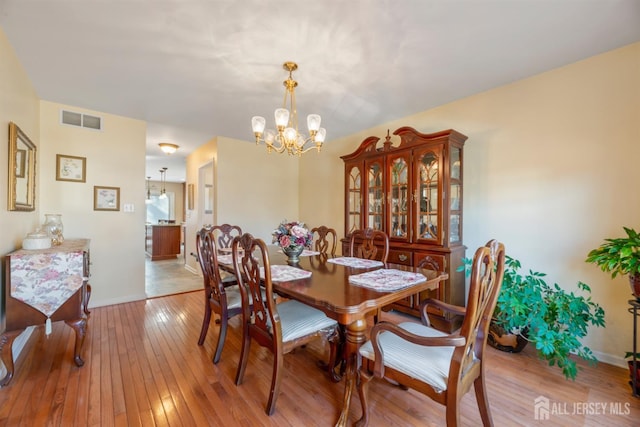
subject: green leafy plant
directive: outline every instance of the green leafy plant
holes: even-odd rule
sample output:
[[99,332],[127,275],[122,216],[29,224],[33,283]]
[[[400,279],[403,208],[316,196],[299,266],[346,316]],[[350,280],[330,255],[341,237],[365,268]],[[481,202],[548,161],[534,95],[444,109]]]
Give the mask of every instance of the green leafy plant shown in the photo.
[[597,264],[603,272],[610,273],[613,279],[619,274],[621,275],[640,276],[640,235],[632,228],[623,227],[628,237],[620,238],[613,238],[605,239],[604,243],[596,249],[590,251],[585,262]]
[[[578,369],[576,362],[570,357],[573,353],[592,364],[598,361],[590,349],[582,344],[580,339],[586,336],[590,325],[603,327],[605,323],[603,309],[589,297],[566,291],[557,284],[551,286],[546,283],[544,273],[530,271],[525,274],[521,273],[521,262],[507,255],[505,265],[505,272],[502,286],[493,316],[493,322],[510,333],[522,336],[536,346],[538,357],[548,362],[550,366],[558,365],[567,379],[575,379]],[[464,270],[469,274],[472,260],[465,258],[458,271]],[[590,294],[590,287],[582,282],[577,282],[578,289],[583,293]]]

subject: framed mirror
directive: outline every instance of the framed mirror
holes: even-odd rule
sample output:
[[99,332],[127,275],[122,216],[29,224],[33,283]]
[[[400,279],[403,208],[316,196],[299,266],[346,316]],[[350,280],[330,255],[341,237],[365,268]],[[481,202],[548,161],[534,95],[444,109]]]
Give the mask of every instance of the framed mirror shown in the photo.
[[8,186],[8,210],[13,211],[31,211],[35,210],[35,183],[36,173],[35,168],[37,148],[24,132],[14,123],[10,121],[9,126],[9,145],[8,168],[9,173]]

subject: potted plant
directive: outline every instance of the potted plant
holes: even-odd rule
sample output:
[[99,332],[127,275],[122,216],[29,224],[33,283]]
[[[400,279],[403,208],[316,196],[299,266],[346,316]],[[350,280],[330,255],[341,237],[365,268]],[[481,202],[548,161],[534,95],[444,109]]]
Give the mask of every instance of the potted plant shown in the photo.
[[[525,274],[521,274],[521,262],[507,255],[502,286],[494,312],[488,339],[489,344],[501,350],[516,352],[522,350],[528,342],[535,344],[538,357],[546,361],[552,366],[556,365],[560,368],[567,379],[575,379],[577,372],[577,365],[571,357],[572,353],[591,363],[598,362],[591,350],[579,341],[586,335],[589,326],[604,326],[604,310],[588,296],[579,295],[573,292],[567,292],[557,284],[551,286],[546,283],[544,273],[530,271]],[[459,270],[470,272],[471,259],[464,259],[464,264]],[[578,282],[578,289],[584,293],[590,293],[590,288],[584,283]]]
[[621,238],[609,238],[599,247],[589,252],[586,262],[598,265],[602,271],[610,273],[613,279],[618,275],[628,275],[632,293],[636,299],[640,300],[640,235],[632,228],[623,227],[628,236]]

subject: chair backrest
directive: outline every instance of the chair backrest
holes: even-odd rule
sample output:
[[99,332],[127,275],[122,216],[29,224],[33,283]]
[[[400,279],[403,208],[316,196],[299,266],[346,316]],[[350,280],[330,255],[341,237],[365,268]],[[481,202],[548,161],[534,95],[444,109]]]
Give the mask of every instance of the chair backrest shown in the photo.
[[314,238],[314,249],[324,255],[330,255],[333,257],[335,257],[337,245],[337,234],[335,229],[327,227],[323,225],[323,226],[316,227],[311,230],[313,234]]
[[[350,235],[349,256],[367,259],[376,259],[386,263],[388,258],[389,250],[389,239],[387,234],[380,230],[376,230],[369,228],[362,230],[356,230]],[[380,249],[376,246],[376,242],[383,247],[381,256],[378,254]]]
[[474,256],[470,280],[470,286],[465,316],[460,331],[460,336],[466,337],[466,344],[455,349],[452,358],[449,375],[449,384],[453,381],[463,385],[469,386],[473,381],[466,382],[464,378],[465,374],[474,370],[469,368],[474,364],[481,363],[487,340],[489,326],[503,280],[505,263],[505,249],[503,244],[491,239],[484,247],[479,247]]
[[[240,290],[242,296],[243,316],[245,322],[251,318],[254,339],[261,340],[261,346],[270,341],[282,342],[282,331],[279,317],[273,295],[273,286],[271,278],[270,263],[267,246],[263,240],[255,238],[249,233],[233,238],[232,249],[233,263]],[[264,267],[264,279],[260,275],[261,266]],[[251,300],[253,305],[248,305]]]
[[217,245],[213,234],[209,228],[202,228],[196,235],[196,246],[199,263],[202,271],[205,291],[207,298],[213,299],[226,307],[226,297],[217,260]]
[[211,226],[210,229],[213,234],[217,237],[218,248],[230,248],[234,237],[242,235],[242,230],[240,226],[228,224],[224,224]]

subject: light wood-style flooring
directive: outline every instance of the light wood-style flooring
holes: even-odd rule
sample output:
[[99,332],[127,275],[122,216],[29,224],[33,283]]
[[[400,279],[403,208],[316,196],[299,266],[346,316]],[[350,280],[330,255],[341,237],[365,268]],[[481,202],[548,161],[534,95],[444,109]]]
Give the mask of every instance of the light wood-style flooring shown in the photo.
[[150,257],[145,257],[145,292],[148,298],[163,296],[203,289],[203,284],[202,277],[185,269],[185,262],[182,253],[176,259],[150,261]]
[[[243,386],[233,383],[240,347],[239,317],[232,320],[221,362],[214,366],[211,361],[217,336],[215,325],[211,327],[204,347],[197,346],[203,311],[203,291],[199,291],[92,309],[83,354],[86,364],[79,369],[72,361],[74,340],[72,329],[60,322],[54,323],[52,334],[45,337],[43,326],[36,328],[17,361],[15,375],[10,385],[0,390],[0,426],[331,426],[337,420],[345,384],[329,382],[325,373],[316,367],[316,360],[327,356],[327,346],[321,343],[300,349],[285,357],[285,373],[275,413],[270,418],[264,411],[270,382],[272,357],[268,351],[253,344]],[[610,365],[584,366],[575,382],[565,380],[558,369],[547,366],[536,358],[531,347],[519,354],[507,354],[489,348],[487,362],[488,392],[495,426],[637,426],[640,418],[640,400],[631,397],[627,371]],[[372,408],[372,426],[444,426],[444,408],[413,391],[404,391],[384,381],[374,381],[370,389]],[[481,425],[474,395],[472,391],[463,398],[462,421],[465,426]],[[534,416],[534,400],[540,396],[549,398],[552,412],[548,421],[537,421]],[[352,401],[351,421],[360,417],[360,403],[356,393]],[[387,319],[398,320],[396,315],[384,313]],[[625,413],[612,414],[612,408]]]

